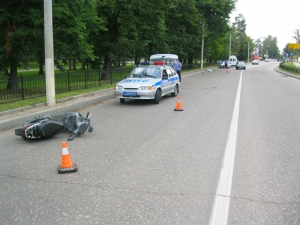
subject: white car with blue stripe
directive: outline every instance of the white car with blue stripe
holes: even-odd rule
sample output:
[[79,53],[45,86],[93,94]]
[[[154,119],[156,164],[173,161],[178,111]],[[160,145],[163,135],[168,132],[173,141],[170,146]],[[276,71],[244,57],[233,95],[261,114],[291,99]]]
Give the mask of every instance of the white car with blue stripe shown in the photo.
[[114,94],[116,98],[119,98],[121,103],[125,103],[125,99],[153,99],[155,104],[158,104],[163,96],[170,94],[173,96],[177,96],[180,86],[179,77],[176,71],[171,67],[166,65],[162,62],[155,62],[150,65],[144,65],[147,63],[144,63],[140,66],[134,68],[130,74],[123,80],[117,83],[115,87]]

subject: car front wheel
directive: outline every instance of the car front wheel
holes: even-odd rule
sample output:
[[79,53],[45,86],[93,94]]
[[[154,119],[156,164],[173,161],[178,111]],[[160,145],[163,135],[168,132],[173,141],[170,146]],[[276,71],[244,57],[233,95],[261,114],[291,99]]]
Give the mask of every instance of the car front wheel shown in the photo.
[[154,103],[155,104],[159,104],[161,97],[161,91],[158,89],[155,94]]
[[120,99],[120,103],[125,103],[125,99],[121,98]]
[[174,91],[175,92],[171,93],[172,97],[174,97],[178,95],[178,85],[175,85],[174,90]]

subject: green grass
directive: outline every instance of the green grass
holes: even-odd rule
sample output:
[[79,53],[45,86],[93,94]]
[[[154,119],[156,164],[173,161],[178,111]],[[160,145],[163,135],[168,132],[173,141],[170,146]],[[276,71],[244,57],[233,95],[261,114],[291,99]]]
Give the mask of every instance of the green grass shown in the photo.
[[[298,68],[295,64],[292,63],[294,62],[285,62],[284,64],[285,68],[281,68],[279,67],[280,70],[283,71],[290,73],[294,75],[300,76],[299,70],[299,66]],[[297,69],[298,71],[297,73],[293,71],[291,71],[293,68],[294,70]]]
[[[5,103],[0,105],[0,112],[21,108],[29,106],[35,106],[41,103],[46,103],[46,96],[42,96],[44,97],[38,97],[30,99],[28,99],[20,101]],[[70,92],[63,93],[57,94],[55,95],[56,99],[57,100],[66,98],[70,98],[75,96],[84,94],[89,93],[95,92],[101,90],[112,88],[113,88],[115,84],[111,85],[104,85],[100,87],[95,87],[82,90],[78,90]]]

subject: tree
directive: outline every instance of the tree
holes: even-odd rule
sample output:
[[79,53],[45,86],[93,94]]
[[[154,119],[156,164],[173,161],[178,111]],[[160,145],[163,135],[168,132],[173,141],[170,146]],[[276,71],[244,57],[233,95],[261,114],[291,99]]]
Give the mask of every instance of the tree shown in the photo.
[[264,39],[263,44],[262,51],[264,56],[267,58],[278,58],[279,56],[279,50],[277,44],[277,38],[270,35],[269,35]]
[[[204,23],[205,41],[205,57],[211,59],[209,60],[214,60],[219,59],[219,54],[215,50],[219,48],[217,46],[220,40],[224,39],[227,34],[228,34],[230,30],[229,23],[229,16],[231,12],[235,6],[235,0],[223,1],[225,0],[217,1],[207,1],[203,0],[197,4],[199,10],[199,14],[202,19]],[[229,50],[229,40],[227,45]]]
[[30,0],[26,1],[16,0],[8,0],[6,1],[1,1],[0,6],[1,11],[0,16],[0,25],[3,30],[3,35],[1,41],[3,48],[0,52],[4,67],[4,69],[11,68],[8,74],[9,78],[9,81],[6,88],[10,88],[12,92],[18,92],[18,83],[17,68],[20,62],[33,54],[31,46],[35,42],[39,42],[39,38],[41,40],[39,28],[41,27],[42,21],[40,18],[41,10],[43,3],[38,0]]
[[239,59],[241,59],[245,60],[245,56],[247,55],[247,51],[245,54],[245,45],[248,45],[248,41],[246,33],[246,23],[245,19],[242,14],[239,14],[236,18],[235,16],[235,21],[233,24],[234,35],[233,36],[232,41],[234,53],[238,56]]
[[[138,60],[142,58],[148,59],[151,54],[158,53],[174,53],[179,55],[183,61],[192,63],[194,58],[199,58],[201,50],[201,39],[205,34],[205,56],[213,60],[221,57],[220,51],[225,51],[223,43],[230,28],[228,22],[230,13],[234,7],[236,0],[222,0],[218,1],[206,0],[159,0],[155,1],[143,0],[77,0],[71,1],[53,0],[53,27],[55,64],[62,60],[68,60],[70,69],[72,60],[74,69],[76,60],[93,64],[96,69],[104,59],[104,68],[108,70],[103,75],[103,79],[107,78],[112,62],[127,58]],[[3,0],[0,4],[0,25],[3,30],[2,43],[5,48],[0,49],[1,63],[4,67],[10,69],[10,73],[6,70],[10,77],[9,87],[17,92],[17,82],[12,86],[12,81],[17,79],[17,67],[20,62],[25,62],[29,60],[36,60],[40,65],[40,73],[43,74],[44,50],[43,3],[39,0],[29,0],[25,1],[17,0]]]
[[54,2],[53,7],[53,30],[54,42],[55,60],[57,64],[59,60],[65,59],[69,60],[69,69],[71,69],[71,60],[79,60],[84,61],[85,58],[95,59],[93,48],[96,43],[92,42],[92,35],[99,35],[100,31],[106,31],[102,19],[97,16],[96,5],[96,1],[85,0],[81,0],[67,1],[59,0]]
[[300,27],[299,29],[295,29],[294,31],[294,35],[293,38],[295,39],[296,43],[299,43],[300,45]]

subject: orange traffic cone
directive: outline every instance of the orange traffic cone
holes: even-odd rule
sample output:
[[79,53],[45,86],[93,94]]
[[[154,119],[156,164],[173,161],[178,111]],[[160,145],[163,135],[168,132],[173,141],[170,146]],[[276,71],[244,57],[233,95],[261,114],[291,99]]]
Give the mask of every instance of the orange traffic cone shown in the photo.
[[228,73],[228,69],[226,69],[226,73]]
[[175,107],[174,111],[183,111],[181,101],[179,96],[178,95],[178,100],[176,105],[176,109]]
[[76,164],[73,163],[69,154],[67,144],[66,142],[62,142],[62,159],[61,164],[58,168],[58,173],[62,174],[63,173],[69,173],[76,172],[77,170],[77,168]]

